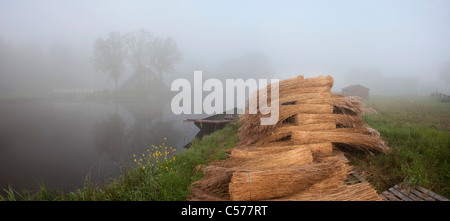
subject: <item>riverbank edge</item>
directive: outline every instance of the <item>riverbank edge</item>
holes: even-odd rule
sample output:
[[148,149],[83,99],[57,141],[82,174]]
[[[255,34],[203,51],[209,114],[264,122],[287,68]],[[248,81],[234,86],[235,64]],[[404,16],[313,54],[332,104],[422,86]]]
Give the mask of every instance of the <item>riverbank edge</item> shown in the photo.
[[0,195],[0,201],[182,201],[186,200],[186,196],[190,194],[190,185],[203,176],[201,169],[202,165],[206,165],[213,161],[225,159],[227,156],[225,150],[234,147],[239,140],[238,135],[238,130],[240,126],[237,119],[224,128],[204,137],[200,140],[197,139],[192,142],[191,148],[182,152],[175,154],[175,159],[161,163],[157,165],[149,161],[134,167],[123,169],[122,173],[119,177],[109,180],[102,186],[98,186],[86,180],[83,188],[68,192],[54,189],[50,190],[41,184],[37,191],[23,190],[15,190],[10,187],[4,189]]

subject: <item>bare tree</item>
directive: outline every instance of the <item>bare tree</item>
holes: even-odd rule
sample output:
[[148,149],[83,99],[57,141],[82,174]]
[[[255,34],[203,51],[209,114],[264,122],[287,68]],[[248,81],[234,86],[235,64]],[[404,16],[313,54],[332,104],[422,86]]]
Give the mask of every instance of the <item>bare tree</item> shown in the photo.
[[134,74],[127,80],[126,85],[132,85],[133,87],[140,86],[150,89],[152,85],[159,90],[162,84],[162,73],[165,72],[172,71],[175,63],[181,60],[181,55],[174,41],[170,38],[160,38],[156,37],[151,33],[141,29],[140,31],[129,33],[125,35],[125,43],[128,51],[126,57],[128,62],[130,63],[134,70]]
[[124,69],[124,61],[126,53],[126,49],[123,42],[123,38],[118,32],[113,32],[109,34],[107,39],[98,38],[94,44],[94,62],[96,69],[104,72],[108,74],[110,79],[114,80],[115,84],[116,90],[118,89],[118,81],[121,76]]
[[153,43],[150,58],[150,63],[161,78],[162,72],[171,71],[173,70],[173,65],[177,62],[181,60],[181,53],[178,51],[176,43],[170,38],[163,39],[161,38],[156,38]]
[[132,66],[136,74],[141,75],[146,73],[150,67],[150,55],[149,51],[154,40],[154,36],[149,32],[143,30],[139,30],[141,31],[129,33],[124,36],[125,43],[128,50],[126,56],[127,60]]
[[181,60],[181,54],[178,50],[176,43],[170,38],[160,38],[156,37],[151,33],[145,30],[142,30],[121,35],[116,32],[111,32],[106,40],[100,38],[95,42],[94,47],[95,65],[97,69],[109,74],[110,79],[114,79],[117,90],[118,86],[118,80],[124,70],[124,62],[127,61],[133,69],[134,73],[124,84],[125,87],[136,88],[144,88],[148,90],[153,87],[157,87],[156,91],[161,89],[163,72],[172,71],[175,63]]

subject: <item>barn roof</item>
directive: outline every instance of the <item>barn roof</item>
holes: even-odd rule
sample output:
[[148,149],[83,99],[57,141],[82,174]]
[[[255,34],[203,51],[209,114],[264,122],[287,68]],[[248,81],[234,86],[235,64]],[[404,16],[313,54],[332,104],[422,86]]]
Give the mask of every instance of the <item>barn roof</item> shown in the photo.
[[355,84],[357,85],[351,85],[341,89],[344,90],[354,88],[361,88],[369,90],[370,89],[359,84]]

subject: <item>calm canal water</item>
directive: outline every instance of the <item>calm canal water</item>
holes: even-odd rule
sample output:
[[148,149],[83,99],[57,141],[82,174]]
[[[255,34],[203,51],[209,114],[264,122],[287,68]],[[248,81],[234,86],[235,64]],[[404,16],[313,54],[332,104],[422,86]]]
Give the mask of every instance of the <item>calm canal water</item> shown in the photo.
[[5,188],[9,185],[16,189],[36,189],[41,182],[47,187],[68,190],[72,190],[83,187],[83,181],[89,174],[91,182],[104,185],[106,179],[120,176],[122,166],[134,165],[132,154],[144,154],[151,145],[160,145],[165,137],[165,144],[177,149],[177,153],[184,150],[183,146],[191,141],[199,131],[192,123],[183,123],[183,119],[205,117],[201,115],[190,116],[173,114],[170,109],[170,101],[161,102],[143,99],[135,99],[115,101],[76,101],[48,100],[12,101],[0,102],[0,187]]

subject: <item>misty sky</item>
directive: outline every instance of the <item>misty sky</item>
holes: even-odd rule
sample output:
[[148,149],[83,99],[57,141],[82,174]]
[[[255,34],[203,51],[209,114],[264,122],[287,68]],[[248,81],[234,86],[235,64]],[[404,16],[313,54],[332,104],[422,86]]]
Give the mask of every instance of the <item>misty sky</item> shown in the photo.
[[439,65],[450,59],[450,1],[428,0],[348,1],[189,1],[94,1],[0,0],[0,37],[17,43],[24,42],[33,42],[46,47],[55,42],[61,42],[68,45],[74,50],[87,56],[92,56],[92,45],[99,36],[106,37],[109,32],[116,31],[123,33],[144,29],[162,37],[173,37],[183,55],[183,62],[196,62],[215,67],[225,60],[255,51],[265,54],[271,61],[275,76],[283,79],[303,74],[309,77],[320,74],[332,74],[337,83],[352,68],[378,68],[384,76],[413,76],[438,80]]

